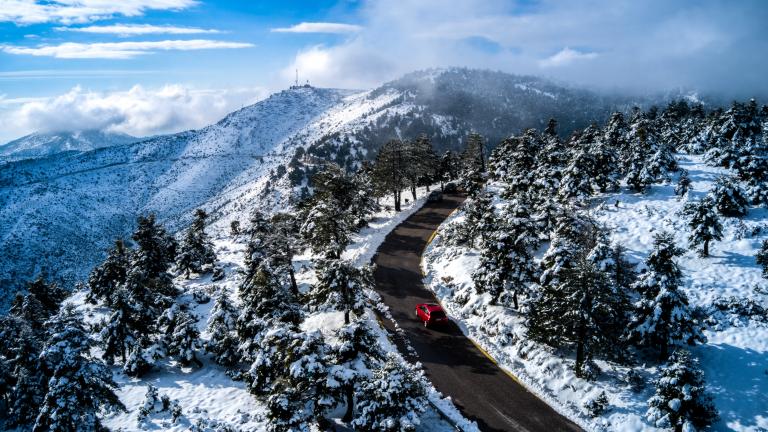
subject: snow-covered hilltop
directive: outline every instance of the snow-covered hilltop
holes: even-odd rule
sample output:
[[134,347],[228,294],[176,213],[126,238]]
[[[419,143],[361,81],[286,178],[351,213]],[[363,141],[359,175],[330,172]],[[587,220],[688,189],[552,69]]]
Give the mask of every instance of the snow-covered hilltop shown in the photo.
[[49,133],[34,133],[12,141],[0,146],[0,163],[31,158],[43,157],[63,152],[80,152],[93,150],[99,148],[132,143],[139,139],[126,134],[93,130],[86,131]]
[[[115,237],[125,237],[131,230],[138,214],[153,212],[173,231],[182,226],[194,208],[204,207],[220,225],[245,216],[252,208],[275,209],[285,206],[292,197],[307,193],[308,180],[324,159],[352,168],[373,155],[380,145],[390,138],[409,138],[421,133],[429,134],[437,150],[457,149],[469,131],[484,133],[492,145],[505,135],[538,124],[544,119],[558,115],[566,131],[602,119],[613,107],[623,107],[622,102],[559,86],[540,79],[465,69],[448,69],[411,74],[372,91],[360,92],[311,88],[284,90],[258,103],[235,112],[206,128],[83,152],[56,153],[60,146],[40,147],[42,156],[0,166],[0,283],[13,289],[41,272],[70,286],[85,276]],[[579,104],[580,110],[571,116],[573,104]]]

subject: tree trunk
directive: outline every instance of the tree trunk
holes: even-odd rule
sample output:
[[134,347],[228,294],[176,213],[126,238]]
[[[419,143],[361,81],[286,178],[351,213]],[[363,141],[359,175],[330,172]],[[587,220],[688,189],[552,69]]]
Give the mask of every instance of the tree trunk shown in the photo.
[[415,183],[412,183],[411,187],[411,191],[414,202],[417,198],[416,193],[416,188]]
[[345,389],[346,402],[347,404],[345,413],[341,420],[345,423],[350,423],[353,417],[354,405],[354,393],[352,385],[348,385]]
[[709,255],[709,240],[705,240],[704,242],[703,249],[703,257],[708,257]]
[[514,291],[513,292],[513,301],[514,309],[518,310],[518,295],[516,290]]
[[294,295],[298,297],[299,296],[299,292],[295,276],[294,271],[292,264],[292,262],[289,262],[289,273],[291,286],[291,290]]
[[665,334],[665,338],[661,341],[660,346],[660,360],[662,361],[666,361],[668,357],[668,339]]
[[400,195],[399,191],[394,191],[394,205],[395,211],[399,212],[401,210],[400,201]]
[[345,324],[350,324],[350,310],[345,308],[344,313]]
[[426,188],[426,192],[430,192],[430,186],[428,181],[425,186]]

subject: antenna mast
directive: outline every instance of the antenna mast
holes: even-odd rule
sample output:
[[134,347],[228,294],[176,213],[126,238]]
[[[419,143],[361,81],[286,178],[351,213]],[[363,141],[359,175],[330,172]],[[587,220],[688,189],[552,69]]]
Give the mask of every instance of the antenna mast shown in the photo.
[[296,73],[295,86],[298,87],[298,69],[296,69]]

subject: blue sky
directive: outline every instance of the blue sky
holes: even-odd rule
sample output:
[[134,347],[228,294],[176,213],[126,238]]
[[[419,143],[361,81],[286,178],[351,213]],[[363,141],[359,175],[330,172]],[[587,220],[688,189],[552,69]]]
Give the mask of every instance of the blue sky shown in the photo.
[[768,2],[757,0],[730,1],[720,0],[577,0],[376,0],[260,1],[166,0],[0,0],[0,142],[34,131],[103,128],[142,136],[204,126],[234,109],[260,99],[292,82],[295,68],[315,85],[351,88],[369,88],[413,70],[433,67],[465,66],[539,75],[596,89],[644,92],[683,88],[732,97],[767,94]]

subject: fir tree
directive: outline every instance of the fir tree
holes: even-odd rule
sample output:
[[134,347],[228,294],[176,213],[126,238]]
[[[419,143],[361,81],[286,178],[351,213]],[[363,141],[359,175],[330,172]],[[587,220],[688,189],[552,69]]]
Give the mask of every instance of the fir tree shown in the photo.
[[39,358],[42,347],[42,343],[28,321],[12,313],[5,316],[0,317],[0,406],[4,411],[4,426],[9,428],[25,426],[34,422],[39,408],[43,401],[46,392],[48,379],[43,371]]
[[577,375],[587,377],[593,375],[588,366],[593,354],[614,352],[619,344],[624,327],[627,321],[627,301],[623,292],[613,287],[606,273],[600,270],[587,256],[581,255],[577,260],[574,266],[561,272],[557,283],[543,286],[540,296],[532,302],[529,318],[529,334],[533,339],[541,341],[555,347],[568,346],[575,346],[576,352],[575,368]]
[[646,414],[648,421],[655,427],[666,429],[671,429],[677,432],[690,432],[707,427],[717,420],[718,414],[711,396],[706,393],[703,373],[698,367],[697,362],[686,350],[677,350],[670,357],[661,371],[661,375],[656,382],[656,393],[648,401],[649,408]]
[[427,402],[422,373],[407,363],[395,356],[390,354],[382,366],[372,371],[371,376],[364,381],[355,396],[358,402],[357,413],[351,425],[357,430],[367,432],[380,431],[414,431],[419,423],[419,415],[427,409]]
[[699,201],[686,204],[682,213],[690,218],[688,224],[691,230],[689,237],[689,241],[692,245],[696,246],[703,245],[700,251],[700,256],[705,257],[709,256],[709,243],[714,240],[718,241],[722,239],[722,226],[716,211],[714,201],[709,197],[705,197]]
[[[491,295],[491,304],[496,304],[501,296],[507,293],[511,293],[514,308],[518,309],[518,293],[527,291],[527,285],[532,282],[535,271],[532,264],[533,258],[530,249],[535,241],[525,223],[531,219],[523,214],[506,213],[507,219],[503,222],[494,216],[489,222],[492,226],[484,238],[481,251],[480,266],[476,272],[472,275],[476,290],[480,293],[487,292]],[[527,213],[526,209],[514,202],[513,207],[520,209],[523,213]]]
[[329,375],[340,384],[337,397],[342,395],[346,403],[346,411],[341,420],[348,423],[353,419],[354,409],[354,394],[357,386],[365,375],[365,369],[372,369],[377,364],[384,359],[384,352],[379,345],[377,337],[366,320],[357,320],[340,328],[336,333],[338,342],[332,349],[330,355],[330,370]]
[[674,190],[675,194],[681,197],[685,196],[688,192],[691,186],[691,180],[688,171],[683,169],[680,174],[677,185],[676,185]]
[[302,235],[315,254],[322,255],[332,258],[339,258],[350,241],[350,237],[353,231],[354,224],[348,212],[334,199],[329,199],[314,205],[308,213],[301,228]]
[[114,247],[109,250],[108,255],[105,261],[91,272],[88,281],[89,291],[86,298],[89,302],[95,303],[97,299],[105,300],[107,304],[111,304],[110,298],[126,280],[129,263],[129,253],[124,243],[120,238],[115,241]]
[[238,311],[236,307],[230,300],[226,290],[221,289],[217,297],[207,323],[207,330],[209,335],[209,339],[205,345],[205,350],[213,355],[214,361],[219,364],[225,366],[233,366],[239,362],[240,358],[237,349],[238,343],[236,333],[235,334]]
[[247,231],[248,239],[244,255],[245,279],[253,278],[260,266],[271,254],[269,239],[273,232],[274,228],[268,219],[259,211],[255,211],[252,215],[250,221],[250,225]]
[[42,308],[43,316],[46,319],[56,314],[63,300],[68,296],[68,292],[54,283],[49,283],[44,280],[42,276],[40,276],[26,286],[30,296],[34,296],[40,304]]
[[407,164],[404,145],[401,140],[390,140],[379,149],[375,162],[373,172],[373,180],[379,190],[392,194],[395,211],[401,211],[401,193],[406,185],[406,172]]
[[764,240],[761,247],[756,256],[756,263],[762,267],[762,271],[763,277],[768,278],[768,240]]
[[648,270],[641,275],[633,287],[641,295],[635,306],[635,314],[630,325],[630,339],[642,346],[658,348],[661,358],[666,358],[670,347],[683,342],[693,346],[696,342],[705,342],[706,340],[697,321],[691,315],[687,297],[679,288],[682,282],[682,273],[675,261],[676,257],[682,255],[684,251],[675,245],[673,236],[667,232],[655,235],[653,249],[645,261]]
[[310,292],[311,304],[315,306],[323,306],[343,310],[346,325],[350,323],[350,314],[361,315],[366,303],[365,290],[373,288],[372,271],[368,266],[356,267],[344,260],[332,258],[319,259],[316,265],[317,282],[313,286]]
[[747,207],[748,203],[744,191],[736,181],[724,176],[720,176],[717,180],[708,194],[714,201],[717,209],[721,215],[729,217],[740,217],[747,214]]
[[103,429],[97,414],[106,410],[125,409],[115,393],[117,385],[113,380],[111,371],[105,365],[90,357],[91,342],[84,326],[82,316],[69,309],[62,312],[47,325],[50,335],[40,356],[49,379],[47,391],[34,425],[33,431],[90,431]]
[[235,238],[239,236],[240,234],[241,228],[241,224],[239,220],[233,220],[230,224],[230,234]]
[[177,258],[177,268],[189,278],[190,273],[203,273],[204,269],[212,267],[216,259],[216,255],[214,250],[213,245],[205,231],[206,220],[208,215],[203,209],[197,209],[192,223],[187,230],[179,247],[179,252]]
[[200,348],[199,332],[197,328],[197,318],[193,315],[181,309],[175,304],[166,310],[160,318],[160,328],[163,333],[162,344],[166,354],[177,358],[182,366],[187,366],[193,363],[199,367],[202,367],[202,363],[196,358],[196,350]]
[[[300,247],[300,241],[297,237],[299,229],[298,221],[294,216],[287,213],[277,213],[271,218],[272,234],[267,239],[269,247],[269,255],[272,267],[278,275],[287,275],[290,282],[292,292],[295,297],[299,295],[293,264],[293,258],[297,249]],[[362,217],[360,213],[357,217]]]

